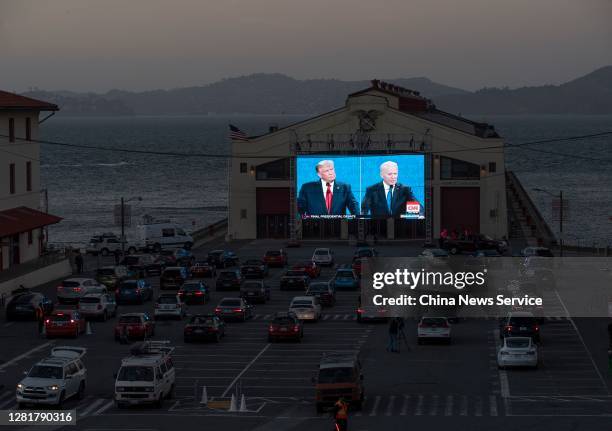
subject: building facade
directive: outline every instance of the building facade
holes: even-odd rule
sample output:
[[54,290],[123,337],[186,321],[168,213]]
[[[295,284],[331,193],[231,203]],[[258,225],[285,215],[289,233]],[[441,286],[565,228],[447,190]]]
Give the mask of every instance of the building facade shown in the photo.
[[59,222],[60,218],[46,213],[46,209],[41,206],[40,174],[40,144],[34,141],[38,138],[40,112],[54,112],[59,109],[56,105],[6,92],[0,90],[0,271],[34,259],[41,255],[45,245],[44,226]]
[[[233,239],[276,238],[330,238],[347,239],[352,236],[375,235],[379,238],[399,238],[432,240],[438,237],[441,229],[466,229],[499,238],[507,235],[504,143],[491,125],[476,122],[438,110],[433,103],[416,92],[373,79],[371,87],[348,96],[344,107],[280,129],[272,128],[266,135],[249,137],[247,141],[232,141],[232,160],[229,166],[229,201],[228,236]],[[295,158],[308,153],[332,157],[341,155],[423,154],[425,158],[425,220],[366,220],[300,221],[296,215]]]

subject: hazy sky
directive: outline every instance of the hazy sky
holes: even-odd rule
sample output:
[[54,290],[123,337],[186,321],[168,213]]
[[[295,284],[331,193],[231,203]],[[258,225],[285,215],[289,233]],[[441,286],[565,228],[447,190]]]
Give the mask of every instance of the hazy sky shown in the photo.
[[48,89],[105,91],[112,88],[135,90],[201,85],[223,78],[259,72],[280,72],[298,78],[336,78],[349,80],[425,76],[440,83],[470,89],[486,86],[518,86],[565,82],[612,62],[612,0],[222,0],[0,0],[0,89],[22,91],[32,86]]

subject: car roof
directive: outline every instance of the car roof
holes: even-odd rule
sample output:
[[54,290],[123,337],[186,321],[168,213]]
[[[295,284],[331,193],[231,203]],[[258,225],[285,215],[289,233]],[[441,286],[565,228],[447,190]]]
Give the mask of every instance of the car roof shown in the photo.
[[101,293],[89,293],[85,295],[84,294],[83,298],[88,298],[90,297],[95,298],[99,298],[104,296],[107,294]]
[[124,313],[119,316],[120,318],[123,317],[133,317],[135,316],[140,317],[146,314],[147,313],[141,312],[132,312],[130,313]]
[[292,302],[298,300],[310,301],[314,301],[314,298],[311,296],[297,296],[292,299]]
[[509,317],[534,317],[533,313],[529,312],[521,311],[517,311],[519,312],[510,312],[508,316]]
[[70,278],[63,280],[63,282],[68,281],[78,282],[80,283],[84,281],[95,281],[95,280],[91,278],[81,277],[73,277],[75,278]]
[[319,367],[321,369],[331,368],[348,367],[354,367],[358,361],[359,357],[357,352],[351,351],[342,352],[341,350],[336,352],[328,352],[324,353],[320,360]]
[[62,367],[69,363],[73,362],[73,361],[78,358],[71,358],[55,356],[52,356],[45,358],[36,363],[35,365],[54,366],[58,367]]
[[227,300],[234,300],[241,301],[242,299],[243,298],[233,297],[225,297],[223,298],[219,301],[220,303]]
[[422,316],[421,319],[443,319],[448,320],[448,318],[443,316]]
[[316,252],[317,251],[330,251],[330,248],[316,248],[314,251]]
[[183,270],[183,267],[179,266],[173,266],[169,267],[167,267],[163,270],[165,271],[166,270]]

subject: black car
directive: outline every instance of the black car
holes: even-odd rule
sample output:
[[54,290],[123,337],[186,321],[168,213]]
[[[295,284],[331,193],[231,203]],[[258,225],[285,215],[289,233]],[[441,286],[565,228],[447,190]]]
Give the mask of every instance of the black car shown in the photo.
[[507,317],[500,320],[500,338],[511,337],[531,337],[537,344],[540,340],[540,329],[538,320],[531,312],[511,312]]
[[270,300],[270,289],[263,281],[257,280],[246,280],[242,285],[240,289],[240,296],[248,302],[250,303],[259,302],[264,303],[268,300]]
[[160,261],[155,259],[152,255],[146,254],[135,254],[126,256],[124,258],[120,263],[122,265],[127,266],[131,276],[142,278],[152,275],[160,275],[164,264]]
[[334,286],[331,282],[316,282],[309,285],[306,295],[318,297],[320,302],[322,306],[329,307],[335,305],[336,301],[336,294]]
[[307,272],[305,271],[289,270],[281,277],[280,282],[280,290],[300,290],[305,291],[310,283],[310,278]]
[[268,266],[263,260],[255,259],[251,259],[245,261],[240,268],[241,274],[246,278],[263,278],[267,276],[269,271]]
[[378,256],[378,252],[373,248],[366,247],[362,247],[358,249],[357,249],[354,254],[353,259],[360,258],[372,258]]
[[444,241],[443,248],[447,250],[452,254],[460,254],[464,252],[472,253],[478,250],[496,250],[502,255],[508,246],[504,241],[496,240],[486,235],[479,234],[477,235],[472,235],[459,239],[447,239]]
[[240,290],[243,280],[243,278],[239,270],[225,270],[220,272],[216,281],[216,290]]
[[239,263],[239,259],[237,255],[231,251],[221,250],[213,250],[208,253],[207,260],[210,264],[212,264],[218,268],[225,268],[230,267]]
[[185,282],[178,292],[179,297],[187,304],[204,304],[210,301],[210,291],[206,284],[200,280],[194,280],[189,280]]
[[225,336],[225,322],[217,316],[213,314],[203,314],[199,315],[194,315],[185,326],[184,331],[184,342],[188,343],[195,341],[209,341],[207,340],[218,342]]
[[39,315],[41,308],[45,316],[52,312],[54,307],[52,301],[41,293],[31,292],[29,293],[21,293],[9,299],[6,309],[6,320],[8,321],[20,319],[35,320],[40,317]]
[[160,289],[163,290],[168,289],[175,290],[179,290],[185,281],[189,278],[189,274],[188,270],[184,267],[178,266],[174,266],[165,268],[160,277]]

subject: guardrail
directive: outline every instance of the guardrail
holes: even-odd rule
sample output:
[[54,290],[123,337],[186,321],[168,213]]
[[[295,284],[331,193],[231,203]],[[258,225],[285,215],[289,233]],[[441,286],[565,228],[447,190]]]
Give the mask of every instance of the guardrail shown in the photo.
[[0,272],[0,283],[7,281],[36,270],[59,262],[68,258],[65,251],[61,250],[52,250],[54,251],[49,251],[37,258],[17,265],[12,266]]

